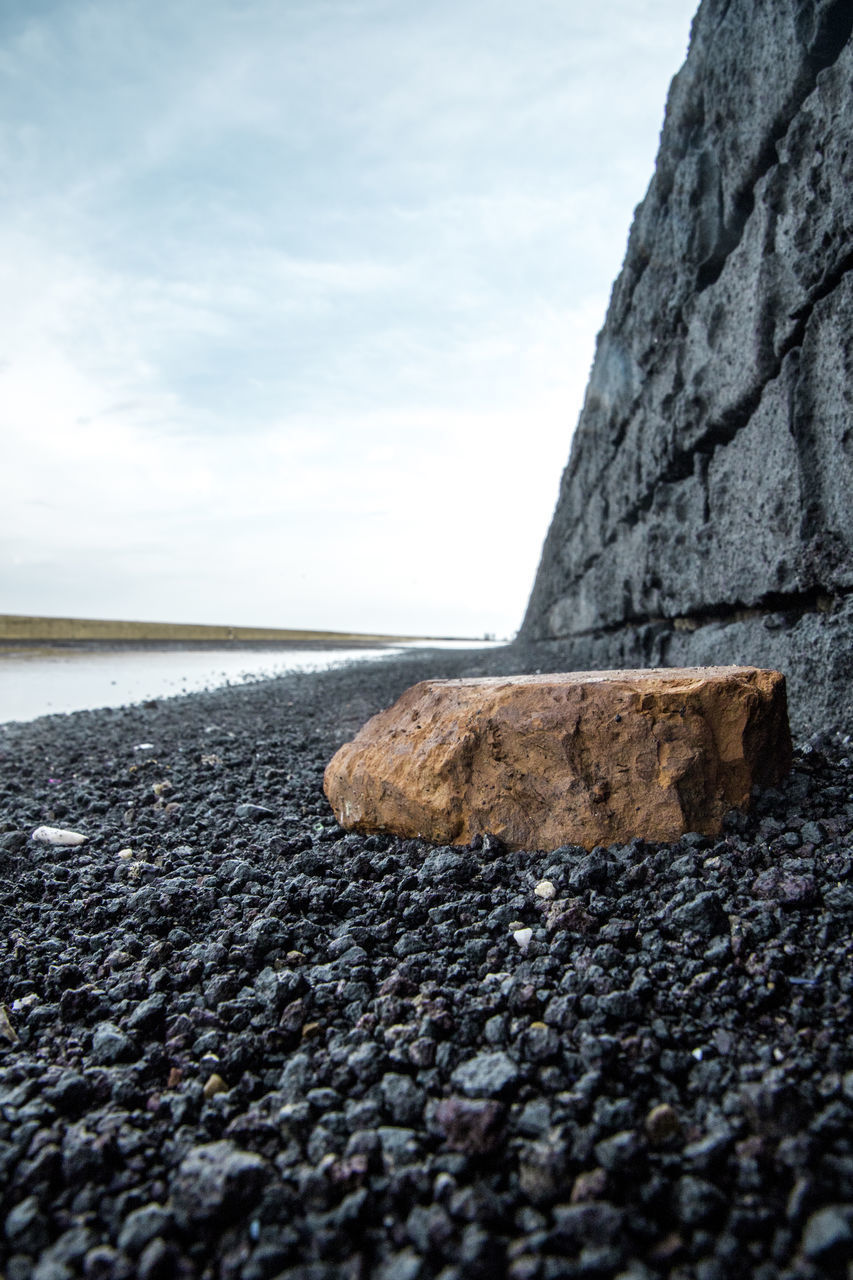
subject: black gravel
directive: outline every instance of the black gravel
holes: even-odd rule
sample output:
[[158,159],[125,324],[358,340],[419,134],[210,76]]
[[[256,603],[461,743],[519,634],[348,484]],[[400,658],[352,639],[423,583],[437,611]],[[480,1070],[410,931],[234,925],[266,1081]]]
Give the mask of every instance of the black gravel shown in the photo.
[[[790,779],[715,840],[690,834],[674,846],[646,844],[510,854],[492,837],[465,850],[341,832],[322,794],[322,769],[337,746],[417,678],[518,666],[519,655],[423,654],[130,708],[49,718],[0,730],[0,996],[9,1018],[0,1022],[0,1256],[5,1280],[202,1277],[413,1280],[696,1277],[849,1277],[853,1258],[853,971],[853,747],[848,737],[800,743]],[[43,822],[87,833],[82,850],[36,845],[29,836]]]

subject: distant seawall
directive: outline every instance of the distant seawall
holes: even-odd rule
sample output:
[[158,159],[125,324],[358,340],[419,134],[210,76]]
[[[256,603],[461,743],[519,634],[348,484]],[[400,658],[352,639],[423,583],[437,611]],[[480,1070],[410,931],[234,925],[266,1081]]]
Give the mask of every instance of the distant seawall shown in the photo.
[[292,630],[271,628],[162,623],[110,620],[43,617],[2,614],[0,618],[0,644],[146,644],[255,645],[262,644],[337,647],[375,646],[421,639],[417,637],[307,630]]
[[777,667],[788,675],[793,722],[800,731],[853,727],[853,203],[853,7],[848,0],[804,4],[798,0],[703,0],[693,24],[687,62],[672,82],[654,177],[635,215],[622,272],[616,281],[555,512],[520,635],[522,640],[559,645],[569,666],[748,664]]

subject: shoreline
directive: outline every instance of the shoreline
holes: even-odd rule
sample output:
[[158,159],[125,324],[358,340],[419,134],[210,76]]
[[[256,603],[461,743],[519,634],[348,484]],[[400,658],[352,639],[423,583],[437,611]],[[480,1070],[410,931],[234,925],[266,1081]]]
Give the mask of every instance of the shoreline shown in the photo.
[[[114,645],[95,642],[54,647],[39,646],[0,648],[0,723],[28,722],[42,715],[137,705],[141,702],[276,678],[289,673],[314,671],[355,661],[372,662],[387,656],[425,649],[417,643],[402,644],[394,648],[366,643],[359,646],[310,644],[270,645],[266,643],[205,646],[191,643],[166,645],[161,643]],[[444,642],[443,649],[467,651],[457,642]]]
[[[461,850],[341,831],[322,793],[322,769],[339,745],[416,680],[531,668],[531,652],[501,651],[414,650],[366,664],[0,727],[0,995],[14,1037],[0,1036],[0,1186],[6,1206],[0,1265],[12,1280],[60,1263],[71,1274],[319,1280],[525,1278],[626,1274],[659,1280],[677,1264],[689,1275],[835,1276],[853,1214],[853,1171],[847,1136],[853,1105],[853,1002],[849,943],[853,908],[853,770],[848,739],[800,740],[792,776],[716,839],[508,854],[494,841]],[[35,844],[29,834],[44,822],[87,834],[80,850]],[[526,951],[513,936],[520,921],[532,934]],[[555,887],[551,901],[534,893],[544,879]]]

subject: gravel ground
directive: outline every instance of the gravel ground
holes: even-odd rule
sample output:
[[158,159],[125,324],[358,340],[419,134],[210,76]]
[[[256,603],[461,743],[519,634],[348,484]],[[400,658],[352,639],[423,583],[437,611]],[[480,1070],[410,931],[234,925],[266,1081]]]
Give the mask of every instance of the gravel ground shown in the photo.
[[[0,1002],[0,1270],[7,1280],[203,1277],[403,1280],[588,1277],[848,1277],[853,1275],[853,1081],[851,929],[853,918],[853,745],[838,737],[799,744],[792,777],[716,841],[690,834],[673,847],[647,844],[509,854],[491,837],[466,850],[341,832],[321,792],[323,767],[338,745],[416,679],[524,665],[519,654],[422,654],[125,709],[54,717],[0,731]],[[29,836],[43,822],[87,833],[80,850],[37,845]]]

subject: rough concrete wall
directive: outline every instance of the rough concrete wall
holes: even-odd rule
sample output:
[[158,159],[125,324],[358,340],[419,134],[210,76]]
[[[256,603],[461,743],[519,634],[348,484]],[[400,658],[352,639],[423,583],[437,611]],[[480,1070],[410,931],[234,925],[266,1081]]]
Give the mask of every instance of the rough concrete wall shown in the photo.
[[768,613],[771,630],[787,632],[809,614],[817,630],[836,612],[835,636],[847,612],[844,599],[853,586],[853,135],[853,4],[846,0],[704,0],[694,21],[689,57],[671,86],[656,169],[646,197],[636,212],[623,269],[616,281],[557,506],[521,633],[523,640],[612,636],[656,623],[655,658],[701,649],[695,628],[712,623],[715,641],[740,661],[751,660],[720,627]]

